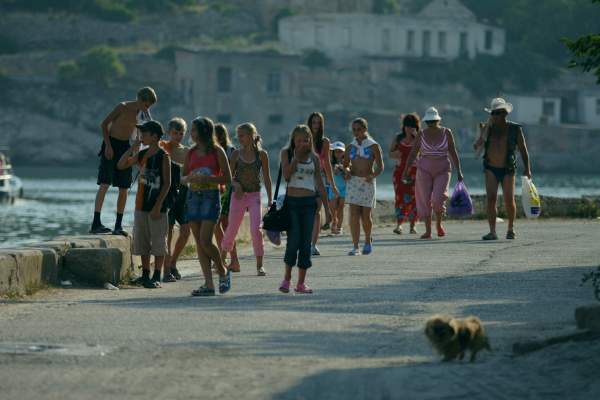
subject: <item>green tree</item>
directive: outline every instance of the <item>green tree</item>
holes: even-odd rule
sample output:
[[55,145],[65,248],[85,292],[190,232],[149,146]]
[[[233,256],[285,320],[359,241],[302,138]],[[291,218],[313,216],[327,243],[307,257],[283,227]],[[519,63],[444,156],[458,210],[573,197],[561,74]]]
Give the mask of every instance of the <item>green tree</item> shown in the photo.
[[400,6],[398,0],[374,0],[372,8],[372,12],[378,14],[384,14],[395,13],[400,10]]
[[108,46],[98,46],[89,50],[82,56],[76,60],[67,61],[60,64],[58,70],[58,78],[64,84],[71,84],[78,81],[95,81],[107,86],[111,85],[115,80],[123,76],[126,72],[125,67],[119,59],[116,51]]
[[324,67],[328,67],[332,62],[330,58],[326,54],[319,50],[313,49],[309,50],[305,50],[303,54],[303,65],[307,66],[311,68]]
[[121,63],[115,50],[107,46],[98,46],[91,49],[82,56],[77,62],[80,69],[82,78],[88,80],[94,80],[99,81],[109,86],[115,79],[122,77],[125,73],[125,66]]
[[[580,68],[585,72],[592,72],[596,75],[598,84],[600,84],[600,33],[595,33],[582,36],[575,40],[569,39],[563,39],[567,47],[571,52],[572,58],[569,66],[572,68]],[[596,3],[600,4],[600,0],[592,0],[592,3]]]

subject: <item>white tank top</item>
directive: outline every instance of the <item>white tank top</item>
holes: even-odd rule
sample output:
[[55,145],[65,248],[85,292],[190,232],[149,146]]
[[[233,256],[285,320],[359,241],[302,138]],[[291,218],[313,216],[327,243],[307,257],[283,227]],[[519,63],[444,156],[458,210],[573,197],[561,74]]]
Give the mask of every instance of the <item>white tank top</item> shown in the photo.
[[291,187],[295,188],[306,189],[311,191],[315,191],[315,179],[314,181],[315,167],[314,158],[311,156],[307,162],[298,162],[296,170],[292,175],[287,185],[290,189]]

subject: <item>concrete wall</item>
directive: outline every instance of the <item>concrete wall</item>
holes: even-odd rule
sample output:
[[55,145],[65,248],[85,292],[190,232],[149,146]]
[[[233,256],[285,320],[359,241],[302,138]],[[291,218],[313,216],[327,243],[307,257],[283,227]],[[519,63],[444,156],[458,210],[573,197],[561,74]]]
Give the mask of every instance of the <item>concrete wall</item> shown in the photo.
[[[294,125],[302,121],[300,84],[297,67],[301,62],[300,57],[250,53],[223,53],[215,51],[204,51],[198,52],[179,50],[176,54],[176,66],[175,81],[186,104],[179,110],[185,118],[192,118],[198,115],[208,116],[216,121],[223,122],[232,130],[237,124],[249,121],[253,122],[265,139],[289,134]],[[226,88],[220,86],[220,79],[227,81]],[[223,79],[223,75],[229,75],[230,79]]]
[[[507,100],[513,104],[514,108],[510,118],[515,121],[524,124],[560,125],[561,121],[562,109],[561,99],[558,97],[554,97],[511,95],[506,95]],[[544,111],[544,104],[549,104],[553,105],[553,112]]]
[[585,125],[592,126],[600,127],[600,95],[595,96],[591,95],[582,96],[580,101],[582,121]]
[[[420,58],[427,57],[447,59],[456,59],[465,51],[473,59],[479,54],[500,55],[504,53],[505,45],[505,33],[503,29],[485,25],[472,20],[458,21],[449,17],[432,19],[397,15],[353,14],[319,14],[317,15],[288,17],[279,21],[279,39],[286,48],[298,52],[308,49],[319,49],[335,59],[344,59],[362,56],[378,56]],[[486,42],[487,31],[491,37],[491,43]],[[461,34],[466,35],[461,47]]]
[[0,296],[19,296],[31,294],[37,290],[44,287],[57,284],[59,280],[73,275],[77,281],[95,284],[102,284],[108,282],[117,284],[128,277],[133,273],[133,266],[131,252],[131,238],[105,235],[103,236],[71,236],[59,237],[50,241],[36,243],[17,249],[0,249]]

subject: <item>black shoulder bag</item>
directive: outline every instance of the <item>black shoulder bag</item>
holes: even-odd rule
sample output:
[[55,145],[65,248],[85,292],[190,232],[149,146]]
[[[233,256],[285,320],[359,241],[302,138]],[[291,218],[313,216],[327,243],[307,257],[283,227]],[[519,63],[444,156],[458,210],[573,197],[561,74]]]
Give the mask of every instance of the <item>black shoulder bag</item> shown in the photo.
[[289,230],[290,220],[287,202],[287,193],[283,202],[283,206],[278,210],[276,205],[282,176],[282,167],[280,163],[276,187],[273,202],[268,211],[263,218],[263,228],[264,230],[280,232]]

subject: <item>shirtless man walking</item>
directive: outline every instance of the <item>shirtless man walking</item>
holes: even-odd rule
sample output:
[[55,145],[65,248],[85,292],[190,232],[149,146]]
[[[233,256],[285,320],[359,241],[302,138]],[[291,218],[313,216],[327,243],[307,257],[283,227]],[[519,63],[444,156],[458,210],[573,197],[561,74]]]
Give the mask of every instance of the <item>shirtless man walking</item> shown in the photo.
[[531,178],[530,162],[522,127],[515,123],[506,120],[513,108],[512,104],[508,103],[503,98],[494,98],[491,103],[491,107],[484,110],[491,115],[486,123],[480,123],[480,136],[473,146],[477,152],[484,151],[483,162],[486,186],[488,223],[491,231],[481,239],[486,240],[497,240],[496,226],[497,210],[496,206],[498,186],[502,185],[503,195],[508,221],[507,239],[515,239],[514,222],[516,215],[515,190],[515,178],[517,166],[516,152],[517,148],[521,154],[524,167],[523,175]]
[[[124,170],[117,169],[117,163],[124,153],[130,149],[130,139],[135,131],[137,124],[150,119],[149,108],[158,100],[155,91],[149,87],[144,87],[137,92],[137,100],[119,103],[107,116],[103,121],[101,125],[103,136],[103,143],[99,153],[100,163],[97,182],[99,186],[95,201],[94,217],[90,233],[97,234],[110,233],[127,236],[122,227],[122,220],[127,198],[128,191],[132,183],[132,169],[128,168]],[[110,185],[119,189],[117,205],[117,214],[114,231],[101,224],[101,212],[105,197]]]

